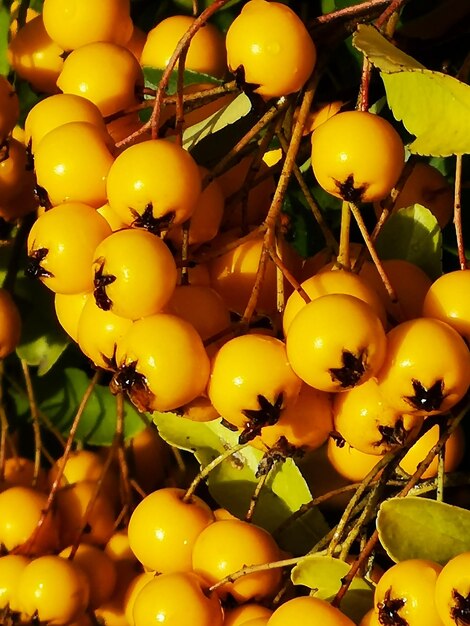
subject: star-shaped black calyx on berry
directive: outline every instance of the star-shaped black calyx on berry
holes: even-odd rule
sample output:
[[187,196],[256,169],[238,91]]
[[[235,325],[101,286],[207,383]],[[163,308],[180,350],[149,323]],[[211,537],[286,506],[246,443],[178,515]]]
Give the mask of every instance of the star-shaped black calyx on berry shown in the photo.
[[362,186],[356,187],[354,178],[354,174],[350,174],[345,181],[334,180],[336,185],[339,193],[344,200],[356,204],[360,203],[368,187],[368,186],[363,184]]
[[459,626],[464,626],[470,624],[470,594],[464,596],[459,593],[456,589],[453,589],[452,596],[454,604],[451,608],[450,613],[451,617],[455,622]]
[[140,412],[147,412],[153,410],[152,406],[155,396],[150,390],[148,386],[146,377],[136,370],[137,364],[137,360],[121,367],[114,375],[111,381],[110,386],[111,392],[115,394],[125,392],[131,401]]
[[382,435],[382,439],[374,445],[381,446],[382,444],[386,444],[389,446],[402,446],[406,441],[409,433],[404,426],[403,419],[399,418],[396,422],[394,426],[379,425],[378,428],[379,433]]
[[255,476],[258,478],[267,474],[276,464],[285,462],[287,458],[302,457],[304,454],[304,450],[289,443],[285,436],[281,436],[273,447],[272,447],[265,453],[258,466]]
[[355,386],[360,382],[366,371],[365,362],[365,350],[360,350],[358,356],[347,350],[343,350],[342,355],[342,366],[338,368],[330,368],[329,371],[333,381],[338,382],[343,389],[347,389]]
[[112,302],[106,292],[106,287],[111,284],[116,280],[116,276],[110,275],[104,273],[104,267],[105,263],[103,258],[97,259],[99,266],[95,272],[94,281],[94,288],[93,293],[95,300],[97,306],[105,311],[109,311],[112,306]]
[[153,203],[148,203],[145,208],[142,214],[139,213],[130,207],[130,209],[133,219],[132,226],[144,229],[156,235],[160,235],[162,231],[168,230],[173,224],[175,217],[175,211],[170,211],[160,217],[155,217],[153,213]]
[[263,427],[275,424],[279,419],[281,413],[283,402],[283,394],[279,393],[274,403],[272,403],[260,394],[256,396],[260,409],[250,409],[242,410],[243,415],[248,418],[246,425],[239,437],[239,443],[246,443],[250,441],[260,434]]
[[404,399],[415,409],[427,412],[437,411],[441,409],[442,404],[447,394],[444,394],[444,381],[439,379],[429,387],[427,389],[418,379],[412,379],[412,383],[414,394],[413,396],[405,396]]
[[49,250],[45,248],[39,248],[32,251],[28,258],[28,262],[25,269],[25,275],[30,278],[52,278],[54,275],[50,272],[44,268],[43,268],[41,264],[48,254]]
[[405,606],[406,601],[402,598],[391,598],[391,589],[390,587],[385,594],[384,601],[377,604],[378,612],[378,617],[379,621],[382,626],[409,626],[407,621],[397,613]]

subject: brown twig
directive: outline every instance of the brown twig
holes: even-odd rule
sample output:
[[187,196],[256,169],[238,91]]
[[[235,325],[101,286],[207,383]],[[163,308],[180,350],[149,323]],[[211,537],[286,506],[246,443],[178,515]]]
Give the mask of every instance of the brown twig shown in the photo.
[[265,472],[267,473],[262,474],[258,481],[255,489],[250,500],[249,506],[247,512],[245,516],[245,521],[248,522],[252,522],[252,521],[256,506],[259,500],[261,492],[266,483],[267,479],[269,475],[269,472]]
[[456,155],[456,166],[454,188],[454,218],[453,218],[456,236],[459,263],[460,269],[464,270],[467,269],[467,264],[463,234],[462,223],[461,196],[462,180],[462,155]]
[[26,388],[30,410],[33,430],[35,447],[34,460],[34,469],[33,474],[32,485],[34,488],[37,484],[41,468],[41,455],[42,447],[41,434],[39,422],[39,412],[34,392],[29,367],[25,359],[21,359],[21,365],[25,381]]

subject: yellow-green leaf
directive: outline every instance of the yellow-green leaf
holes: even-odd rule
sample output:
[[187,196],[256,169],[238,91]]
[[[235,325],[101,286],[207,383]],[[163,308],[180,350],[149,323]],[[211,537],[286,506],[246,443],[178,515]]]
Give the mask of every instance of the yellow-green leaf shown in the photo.
[[444,564],[458,554],[470,550],[470,511],[459,507],[440,502],[419,497],[410,496],[406,498],[391,498],[381,504],[377,519],[377,525],[380,541],[389,556],[393,561],[397,562],[413,558],[429,559]]
[[422,155],[441,156],[460,155],[470,153],[470,86],[449,75],[422,69],[411,69],[406,71],[391,73],[381,72],[386,91],[388,103],[396,119],[402,122],[407,130],[417,138],[408,146],[410,152]]
[[352,41],[355,48],[361,51],[374,66],[384,72],[397,72],[405,69],[418,68],[424,69],[424,66],[410,56],[404,53],[385,38],[374,26],[362,24],[358,26],[357,31],[354,33]]
[[[291,572],[291,580],[296,585],[302,585],[310,588],[314,596],[330,601],[334,599],[342,584],[342,580],[348,572],[350,567],[347,563],[339,559],[327,556],[311,555],[302,560]],[[373,587],[363,578],[355,577],[341,603],[341,610],[357,623],[361,620],[363,615],[373,606]]]
[[378,237],[376,243],[376,248],[381,259],[402,259],[418,265],[424,271],[434,280],[442,274],[442,234],[435,217],[430,210],[420,204],[416,204],[397,211],[388,219]]

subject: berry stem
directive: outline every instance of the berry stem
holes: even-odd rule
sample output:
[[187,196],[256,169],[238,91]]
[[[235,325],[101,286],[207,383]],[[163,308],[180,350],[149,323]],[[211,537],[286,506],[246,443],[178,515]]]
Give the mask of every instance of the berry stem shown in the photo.
[[270,472],[268,472],[261,475],[257,483],[256,487],[252,496],[250,500],[249,507],[245,516],[245,521],[248,522],[252,522],[252,521],[256,506],[259,500],[261,492],[266,482]]
[[392,286],[384,269],[382,262],[377,253],[372,239],[368,232],[359,208],[354,203],[350,202],[349,206],[359,228],[372,260],[374,263],[382,281],[393,304],[394,303],[398,303],[397,297],[395,291]]
[[[304,179],[301,171],[297,163],[294,163],[293,170],[294,175],[300,187],[306,201],[325,239],[326,245],[336,254],[338,250],[338,244],[331,230],[327,224],[321,211],[319,208]],[[277,135],[283,152],[287,154],[288,144],[285,135],[280,131]]]
[[465,252],[465,248],[463,236],[462,221],[461,198],[462,174],[462,155],[456,155],[456,164],[454,188],[454,224],[457,242],[458,257],[461,270],[467,269],[467,262]]
[[348,202],[342,201],[340,231],[340,241],[338,255],[335,263],[341,268],[347,269],[351,269],[350,246],[351,211]]
[[201,469],[188,488],[182,499],[186,503],[191,501],[191,499],[200,483],[207,478],[212,470],[231,456],[237,453],[249,444],[244,443],[242,444],[236,444],[214,459],[208,464]]
[[36,487],[40,471],[42,443],[41,440],[41,434],[39,422],[39,411],[34,392],[29,367],[25,359],[21,359],[21,365],[25,381],[26,388],[30,410],[34,437],[35,450],[34,457],[34,467],[32,483],[32,487]]

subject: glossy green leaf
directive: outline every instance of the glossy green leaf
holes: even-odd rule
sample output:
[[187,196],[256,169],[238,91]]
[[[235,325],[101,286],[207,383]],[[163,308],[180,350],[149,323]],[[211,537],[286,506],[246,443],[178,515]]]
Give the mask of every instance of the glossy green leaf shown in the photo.
[[458,554],[470,550],[470,511],[453,505],[419,497],[410,496],[405,498],[392,498],[382,503],[380,507],[377,519],[377,526],[380,541],[389,556],[393,561],[397,562],[413,558],[429,559],[444,564]]
[[[308,587],[316,597],[330,601],[335,597],[342,584],[342,580],[349,570],[350,566],[342,560],[328,556],[309,555],[293,568],[291,575],[291,579],[294,584]],[[373,605],[373,599],[374,593],[372,585],[362,578],[356,577],[352,582],[347,593],[341,603],[341,610],[357,623],[361,620],[363,616]]]
[[8,9],[3,3],[0,7],[0,74],[7,75],[9,71],[9,64],[7,58],[8,34],[10,19],[10,17]]
[[[89,376],[81,369],[75,367],[56,368],[39,379],[33,375],[33,386],[40,411],[65,437],[69,431],[78,407],[90,382]],[[91,445],[107,446],[112,443],[116,427],[116,398],[111,393],[108,385],[96,385],[85,408],[77,430],[76,440]],[[124,438],[130,438],[145,428],[146,424],[143,418],[131,404],[126,401],[124,419]],[[29,415],[29,408],[25,395],[16,390],[11,390],[12,397],[17,413],[20,417]]]
[[44,375],[52,368],[69,344],[70,340],[58,323],[53,304],[53,294],[40,283],[27,278],[23,276],[19,276],[16,283],[16,295],[22,319],[22,331],[20,343],[17,349],[17,353],[20,358],[25,360],[28,365],[37,367],[38,376]]
[[[238,442],[238,434],[224,427],[220,420],[204,423],[193,422],[172,413],[155,413],[154,419],[161,436],[169,443],[179,448],[193,452],[202,468]],[[259,479],[255,476],[263,454],[250,445],[219,464],[209,475],[208,486],[212,496],[217,502],[239,518],[243,518],[247,511],[254,491]],[[303,504],[311,501],[311,495],[304,479],[293,461],[289,459],[284,463],[279,465],[272,470],[257,502],[253,522],[272,532]],[[316,508],[311,513],[287,528],[278,539],[283,548],[300,555],[307,550],[327,532],[328,528],[322,516]]]
[[[184,85],[187,86],[193,84],[213,84],[215,85],[222,84],[222,81],[207,74],[197,72],[190,70],[184,70]],[[152,89],[157,89],[160,81],[164,72],[164,69],[145,66],[143,68],[145,83],[145,87]],[[177,90],[178,71],[176,69],[172,71],[166,92],[170,95],[174,95]]]
[[442,274],[442,234],[435,217],[428,209],[418,204],[410,207],[399,209],[386,222],[376,242],[376,248],[381,259],[403,259],[411,262],[422,268],[433,280]]
[[411,70],[409,71],[382,75],[387,95],[388,103],[396,119],[402,122],[407,130],[417,138],[407,147],[413,153],[430,156],[444,156],[470,154],[470,86],[451,76],[427,70]]
[[373,25],[360,24],[354,34],[352,41],[355,48],[361,51],[373,65],[383,72],[397,72],[406,69],[417,68],[425,69],[423,65],[396,47],[377,30]]

